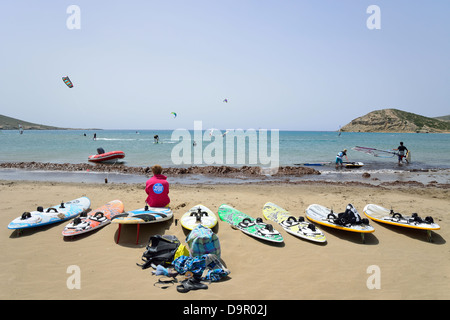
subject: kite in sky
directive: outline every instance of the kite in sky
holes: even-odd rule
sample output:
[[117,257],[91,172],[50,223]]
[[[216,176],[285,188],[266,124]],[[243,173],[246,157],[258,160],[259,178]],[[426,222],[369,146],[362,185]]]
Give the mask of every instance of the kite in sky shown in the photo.
[[62,79],[66,85],[70,88],[74,87],[73,86],[73,85],[71,81],[67,75],[66,77],[62,77]]
[[174,118],[178,117],[176,116],[178,115],[174,112],[172,112],[170,113],[174,115]]
[[226,99],[224,99],[223,102],[228,103],[228,100]]

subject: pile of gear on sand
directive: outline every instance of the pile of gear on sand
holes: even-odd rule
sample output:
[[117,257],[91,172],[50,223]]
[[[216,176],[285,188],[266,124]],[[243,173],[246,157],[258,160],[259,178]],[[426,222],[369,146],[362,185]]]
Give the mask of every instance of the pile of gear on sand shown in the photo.
[[225,266],[224,262],[220,259],[220,243],[218,237],[212,230],[201,225],[199,225],[190,232],[186,238],[187,247],[179,241],[176,236],[170,235],[155,235],[150,237],[146,250],[142,256],[143,264],[136,264],[144,269],[152,267],[154,275],[160,276],[154,285],[161,288],[166,288],[177,284],[176,288],[178,292],[185,293],[191,290],[206,289],[211,282],[216,282],[228,276],[230,272]]

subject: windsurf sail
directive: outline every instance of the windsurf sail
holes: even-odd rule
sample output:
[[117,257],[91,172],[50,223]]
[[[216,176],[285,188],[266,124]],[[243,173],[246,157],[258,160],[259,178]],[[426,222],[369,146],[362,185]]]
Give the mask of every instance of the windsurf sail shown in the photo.
[[66,77],[62,77],[62,79],[66,85],[70,88],[74,87],[73,86],[73,84],[67,75]]
[[385,158],[390,158],[395,156],[398,153],[392,150],[382,150],[368,147],[364,147],[356,146],[351,149],[353,150],[363,152],[367,154],[369,154],[376,157]]

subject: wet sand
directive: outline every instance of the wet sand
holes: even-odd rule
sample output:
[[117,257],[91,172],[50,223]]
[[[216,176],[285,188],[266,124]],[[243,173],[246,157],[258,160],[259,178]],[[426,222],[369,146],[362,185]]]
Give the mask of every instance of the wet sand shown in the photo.
[[[429,186],[443,188],[450,188],[450,169],[427,169],[421,170],[401,168],[401,170],[333,169],[318,169],[310,167],[296,166],[284,166],[272,169],[253,166],[232,167],[228,166],[191,166],[187,167],[175,167],[163,168],[163,174],[170,176],[171,183],[182,184],[226,184],[265,183],[269,182],[278,183],[312,183],[316,182],[347,185],[400,186],[412,185],[425,187]],[[28,162],[11,162],[7,163],[0,163],[0,179],[8,180],[68,182],[109,183],[144,183],[152,175],[150,167],[132,167],[121,164],[106,164],[102,163],[96,164],[85,163],[75,164],[66,163],[62,164],[54,163]]]

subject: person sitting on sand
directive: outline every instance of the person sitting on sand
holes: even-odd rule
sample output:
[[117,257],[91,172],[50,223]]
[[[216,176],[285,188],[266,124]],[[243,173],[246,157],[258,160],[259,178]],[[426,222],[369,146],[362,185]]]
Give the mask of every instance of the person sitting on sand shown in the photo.
[[400,165],[401,163],[403,158],[405,158],[406,163],[409,163],[406,157],[406,152],[408,152],[408,149],[403,144],[403,142],[400,142],[400,147],[399,145],[397,149],[393,149],[398,151],[398,164]]
[[168,206],[170,202],[169,193],[169,184],[166,176],[161,174],[162,172],[162,167],[159,165],[153,165],[152,170],[154,176],[148,180],[147,179],[145,191],[148,196],[145,202],[151,207],[164,207]]
[[347,154],[346,156],[347,149],[344,149],[344,150],[338,153],[336,157],[336,169],[340,163],[341,168],[342,166],[343,168],[343,159],[342,159],[345,155],[345,157],[348,162]]

